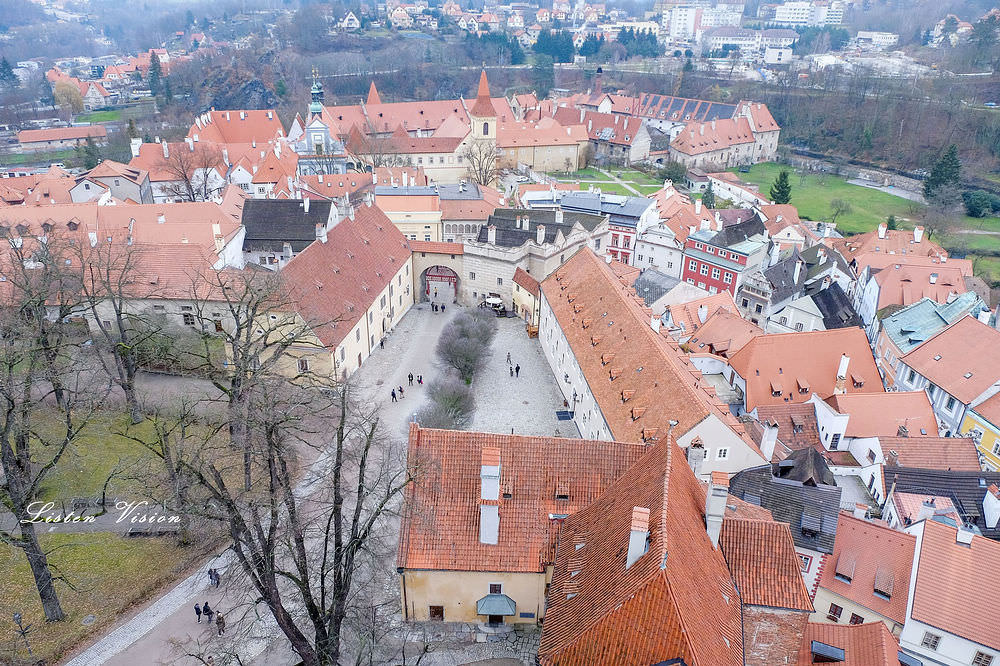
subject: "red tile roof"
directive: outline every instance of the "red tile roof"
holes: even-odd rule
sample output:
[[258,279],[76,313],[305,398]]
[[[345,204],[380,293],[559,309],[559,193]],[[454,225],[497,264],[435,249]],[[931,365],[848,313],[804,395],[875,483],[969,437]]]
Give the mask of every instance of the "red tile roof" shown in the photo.
[[414,252],[422,252],[438,254],[454,254],[459,255],[464,254],[464,246],[462,243],[429,241],[409,240],[410,249]]
[[905,355],[901,359],[905,364],[963,403],[968,404],[986,392],[1000,377],[1000,331],[980,322],[975,317],[967,316],[960,319]]
[[227,110],[219,111],[213,110],[201,115],[190,128],[187,137],[198,136],[198,140],[219,143],[228,143],[249,144],[253,142],[265,144],[285,134],[276,110]]
[[850,437],[894,437],[898,435],[900,427],[906,427],[911,435],[917,437],[922,434],[937,435],[937,421],[925,390],[909,392],[875,393],[864,393],[833,395],[825,400],[839,413],[849,415],[845,436]]
[[[672,439],[664,437],[595,501],[567,519],[561,532],[539,652],[540,663],[546,666],[568,666],[601,664],[651,664],[674,658],[683,658],[687,663],[738,666],[743,664],[742,608],[721,549],[713,548],[702,519],[706,493]],[[625,567],[634,507],[649,509],[649,547],[629,568]]]
[[19,131],[17,137],[19,143],[23,144],[36,142],[53,141],[93,138],[98,139],[104,139],[107,135],[106,128],[102,125],[89,125],[91,126],[25,130]]
[[[720,309],[730,312],[738,312],[732,296],[727,290],[688,302],[670,305],[666,308],[672,321],[672,325],[679,329],[678,334],[682,337],[687,337],[693,335],[703,323],[707,322],[708,317]],[[699,313],[703,313],[704,319],[700,318]]]
[[975,442],[969,437],[952,437],[920,436],[911,429],[909,437],[880,437],[879,441],[884,455],[888,458],[893,450],[898,456],[898,465],[911,468],[963,471],[977,471],[981,469]]
[[[807,401],[814,392],[824,399],[834,393],[841,356],[846,353],[851,359],[847,373],[846,390],[849,394],[863,392],[885,392],[865,334],[861,328],[843,328],[833,330],[766,335],[754,338],[729,359],[730,364],[746,382],[746,408],[751,411],[757,405]],[[803,394],[798,386],[800,379],[808,385]],[[852,378],[863,381],[863,385],[857,389]]]
[[898,652],[899,648],[898,642],[883,621],[855,625],[843,624],[808,623],[804,632],[802,646],[799,653],[798,666],[814,666],[814,662],[811,651],[811,643],[815,641],[845,650],[845,661],[833,662],[824,662],[836,666],[899,666]]
[[874,272],[874,278],[880,287],[877,307],[878,311],[890,305],[907,306],[927,297],[941,304],[949,302],[957,295],[968,291],[964,279],[966,275],[959,260],[951,260],[945,264],[928,263],[928,259],[923,257],[897,258],[901,263],[893,263]]
[[[199,169],[214,167],[219,175],[223,178],[227,175],[228,167],[223,160],[222,146],[207,142],[200,142],[189,145],[184,141],[167,143],[168,156],[164,158],[163,145],[159,143],[141,143],[138,156],[132,158],[127,166],[148,172],[151,182],[179,181],[181,169],[192,175]],[[176,155],[178,151],[182,151],[180,156]]]
[[338,346],[409,258],[411,251],[404,236],[382,211],[375,206],[361,205],[355,209],[354,219],[345,215],[328,233],[328,243],[314,242],[288,262],[282,272],[299,306],[299,313],[313,328],[323,345],[332,350]]
[[744,605],[756,605],[813,612],[813,605],[801,573],[801,562],[796,553],[789,525],[771,520],[740,520],[727,518],[723,522],[720,538],[720,544]]
[[[409,463],[417,478],[407,491],[400,533],[398,566],[413,569],[512,572],[542,572],[553,560],[560,521],[551,519],[550,515],[570,515],[589,504],[619,476],[646,453],[644,445],[550,437],[536,437],[420,428],[414,423],[409,433]],[[480,464],[500,464],[499,536],[497,544],[484,544],[479,541]],[[556,499],[556,493],[568,495],[568,499]]]
[[[859,519],[843,512],[839,514],[834,550],[828,565],[824,568],[819,581],[820,586],[894,621],[901,625],[905,623],[910,581],[916,538],[912,535],[892,529],[883,525]],[[875,595],[876,578],[884,591],[891,595],[887,601]],[[850,584],[836,578],[839,571],[851,578]]]
[[622,146],[631,146],[642,126],[642,121],[636,118],[615,114],[584,110],[568,107],[557,107],[552,117],[563,127],[582,126],[591,140],[603,141]]
[[827,239],[827,242],[840,252],[848,262],[854,259],[870,253],[875,253],[899,255],[947,256],[947,252],[939,245],[927,239],[926,234],[922,235],[920,243],[914,243],[914,231],[902,230],[885,230],[885,238],[879,238],[877,231],[854,235],[841,239]]
[[701,123],[689,123],[670,144],[671,148],[688,155],[694,155],[726,149],[738,144],[753,143],[755,139],[749,121],[742,117],[734,120],[725,118]]
[[[566,338],[614,437],[620,441],[639,441],[645,438],[663,438],[670,428],[669,420],[677,420],[675,436],[681,436],[712,413],[744,439],[752,451],[757,447],[746,435],[743,427],[701,378],[701,374],[673,340],[653,331],[650,326],[651,312],[630,286],[617,278],[610,267],[587,248],[582,248],[542,282],[542,290]],[[622,397],[625,390],[632,392],[626,402]]]
[[997,393],[972,408],[975,412],[995,426],[1000,427],[1000,393]]
[[522,288],[526,290],[536,298],[538,298],[540,294],[540,284],[536,279],[519,266],[515,271],[513,278],[513,281]]
[[469,110],[469,115],[480,118],[487,117],[496,117],[496,111],[491,100],[489,86],[487,76],[485,70],[482,70],[478,85],[477,96],[474,104]]
[[987,582],[1000,568],[1000,543],[975,534],[969,545],[956,543],[957,529],[934,521],[924,521],[911,613],[913,618],[993,649],[1000,650],[1000,614],[990,611],[994,603],[994,594]]
[[764,334],[764,331],[750,321],[743,318],[737,313],[719,307],[694,334],[685,344],[691,353],[709,353],[728,358],[748,343],[753,338]]
[[784,403],[780,404],[759,405],[756,409],[759,421],[763,423],[772,422],[778,425],[778,439],[780,444],[776,445],[772,459],[773,463],[782,460],[791,452],[805,448],[814,448],[822,453],[826,453],[819,436],[815,408],[812,403]]
[[955,525],[964,524],[961,515],[950,498],[941,496],[933,496],[923,493],[892,492],[892,500],[897,513],[905,526],[922,519],[921,513],[925,508],[925,502],[933,501],[933,508],[927,507],[933,511],[932,517],[941,516],[949,518],[955,521]]

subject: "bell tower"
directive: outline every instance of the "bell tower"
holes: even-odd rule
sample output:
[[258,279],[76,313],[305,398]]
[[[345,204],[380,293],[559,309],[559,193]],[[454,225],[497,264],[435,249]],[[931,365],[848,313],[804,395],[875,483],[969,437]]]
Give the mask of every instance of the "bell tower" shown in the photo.
[[496,111],[492,104],[487,76],[484,68],[481,73],[476,100],[469,112],[473,138],[478,139],[486,139],[495,141],[497,136],[497,118]]
[[313,118],[322,114],[323,109],[324,93],[322,84],[318,78],[318,71],[314,66],[312,73],[313,83],[311,89],[311,102],[309,108],[310,117]]

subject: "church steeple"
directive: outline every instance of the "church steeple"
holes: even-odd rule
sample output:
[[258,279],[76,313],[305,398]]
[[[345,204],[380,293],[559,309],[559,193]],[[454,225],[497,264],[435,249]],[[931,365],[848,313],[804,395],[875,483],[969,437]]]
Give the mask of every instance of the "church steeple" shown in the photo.
[[381,104],[381,100],[379,94],[373,81],[372,80],[370,87],[367,99],[367,105]]
[[497,112],[492,103],[488,81],[484,68],[481,73],[475,104],[468,111],[471,123],[473,138],[496,140]]
[[311,101],[309,109],[311,117],[322,114],[323,107],[324,95],[322,84],[318,81],[318,72],[314,66],[312,74],[313,76],[313,83],[311,89]]

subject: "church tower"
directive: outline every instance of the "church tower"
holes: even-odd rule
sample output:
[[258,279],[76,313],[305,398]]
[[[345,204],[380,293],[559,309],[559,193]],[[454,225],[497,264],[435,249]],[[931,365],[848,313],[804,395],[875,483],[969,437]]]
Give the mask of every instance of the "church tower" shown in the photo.
[[482,70],[475,102],[469,110],[469,115],[472,128],[473,139],[486,139],[495,141],[497,136],[497,118],[496,111],[492,103],[486,72]]
[[322,114],[324,97],[323,87],[318,78],[318,71],[313,67],[313,83],[311,89],[311,101],[309,109],[310,119],[314,118]]

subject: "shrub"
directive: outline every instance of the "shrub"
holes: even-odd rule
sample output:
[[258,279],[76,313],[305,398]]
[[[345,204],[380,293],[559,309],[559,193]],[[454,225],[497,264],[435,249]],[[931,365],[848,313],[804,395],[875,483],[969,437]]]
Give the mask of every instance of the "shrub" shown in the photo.
[[993,209],[993,196],[987,192],[980,189],[975,191],[967,191],[963,193],[963,200],[967,214],[972,217],[980,218],[985,217],[991,213]]
[[424,427],[455,429],[463,427],[469,423],[474,409],[474,399],[472,390],[460,377],[453,373],[449,373],[430,385],[428,391],[429,401],[417,414],[417,421]]

